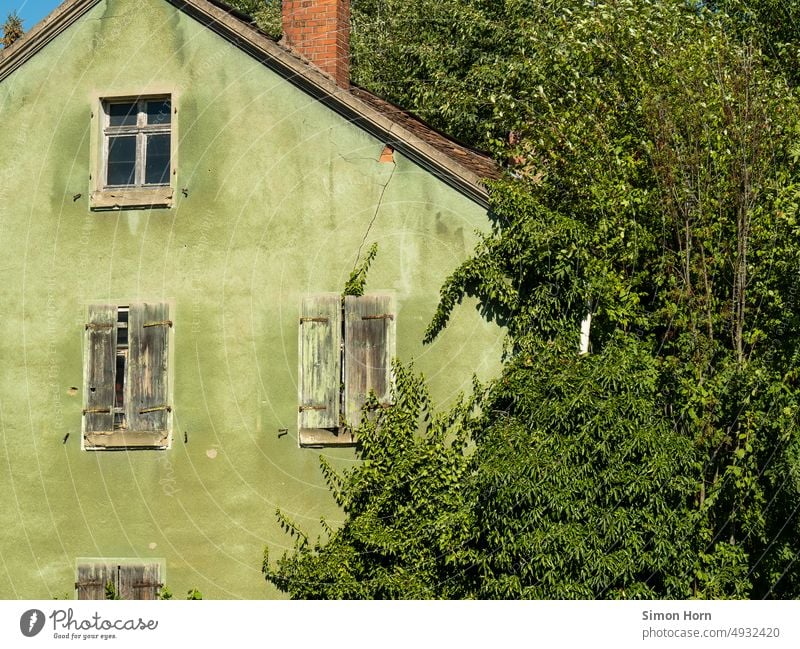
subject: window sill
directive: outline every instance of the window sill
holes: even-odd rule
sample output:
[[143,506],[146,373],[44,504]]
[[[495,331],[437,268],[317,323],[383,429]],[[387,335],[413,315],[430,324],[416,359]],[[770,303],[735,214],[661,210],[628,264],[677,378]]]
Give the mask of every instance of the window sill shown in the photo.
[[96,190],[90,196],[90,209],[95,210],[143,209],[150,208],[169,208],[173,206],[174,189],[170,187],[154,187],[150,188],[112,188]]
[[84,433],[84,450],[106,450],[135,448],[166,449],[169,444],[169,433],[164,431],[144,432],[120,431],[112,431],[108,432],[100,432]]
[[299,446],[304,447],[341,446],[355,446],[356,442],[350,428],[331,429],[303,428],[299,430]]

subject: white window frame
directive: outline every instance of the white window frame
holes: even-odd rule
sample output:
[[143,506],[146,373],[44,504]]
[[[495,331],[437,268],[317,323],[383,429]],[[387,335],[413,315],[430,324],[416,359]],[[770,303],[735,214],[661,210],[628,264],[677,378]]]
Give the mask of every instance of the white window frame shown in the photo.
[[[161,92],[95,96],[92,119],[95,124],[92,130],[92,164],[90,206],[91,210],[106,210],[168,208],[174,206],[177,180],[177,98],[175,92]],[[119,185],[108,185],[108,158],[110,137],[122,135],[136,136],[135,178],[133,184]],[[170,154],[168,180],[162,184],[145,184],[146,136],[154,134],[170,134]],[[137,122],[135,126],[110,126],[110,107],[114,105],[137,103]],[[147,124],[146,103],[153,101],[170,101],[170,124]]]

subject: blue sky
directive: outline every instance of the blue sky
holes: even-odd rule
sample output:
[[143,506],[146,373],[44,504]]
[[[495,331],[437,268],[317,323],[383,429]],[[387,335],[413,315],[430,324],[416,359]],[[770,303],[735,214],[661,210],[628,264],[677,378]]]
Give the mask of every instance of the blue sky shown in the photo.
[[23,20],[23,24],[26,31],[32,27],[47,15],[61,3],[61,0],[0,0],[0,23],[3,22],[8,14],[15,10]]

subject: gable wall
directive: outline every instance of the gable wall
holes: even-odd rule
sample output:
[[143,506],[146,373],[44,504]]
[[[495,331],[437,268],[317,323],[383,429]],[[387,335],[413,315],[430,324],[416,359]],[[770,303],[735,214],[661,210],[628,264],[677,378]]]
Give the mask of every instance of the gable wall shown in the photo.
[[[0,85],[0,241],[6,253],[0,263],[0,353],[4,377],[0,387],[0,489],[7,505],[0,509],[0,598],[46,598],[71,593],[77,556],[165,558],[167,583],[177,596],[195,586],[208,597],[274,597],[259,569],[265,543],[275,558],[291,542],[274,520],[276,506],[307,529],[315,529],[320,515],[339,518],[318,469],[320,452],[343,467],[352,461],[352,450],[297,448],[297,322],[300,297],[305,292],[341,291],[360,249],[377,240],[379,249],[366,289],[393,289],[398,299],[398,354],[404,362],[414,358],[440,404],[469,386],[472,369],[491,375],[499,357],[499,332],[482,321],[470,305],[460,307],[448,330],[431,346],[420,345],[444,279],[474,245],[476,228],[486,229],[485,211],[398,154],[395,165],[377,162],[383,146],[163,0],[105,0]],[[79,449],[83,400],[83,334],[87,303],[109,301],[123,304],[136,299],[169,300],[174,304],[174,446],[166,452],[84,452]],[[91,212],[88,207],[93,98],[166,89],[178,108],[178,173],[176,205],[170,210]]]

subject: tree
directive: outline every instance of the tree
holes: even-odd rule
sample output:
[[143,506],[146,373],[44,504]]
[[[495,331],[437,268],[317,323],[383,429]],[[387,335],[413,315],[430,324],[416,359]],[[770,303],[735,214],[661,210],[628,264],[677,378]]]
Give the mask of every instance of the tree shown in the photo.
[[775,74],[753,43],[740,41],[725,17],[687,11],[686,5],[617,3],[584,9],[557,33],[552,57],[540,59],[552,71],[540,90],[542,106],[521,139],[536,151],[537,175],[504,190],[493,233],[447,283],[430,337],[445,323],[450,309],[467,293],[478,296],[486,313],[510,324],[512,336],[532,331],[546,338],[570,332],[575,341],[583,304],[592,304],[595,348],[620,332],[656,342],[663,406],[673,423],[702,452],[696,507],[704,514],[695,593],[704,595],[787,594],[797,586],[790,558],[796,555],[798,485],[791,458],[796,458],[798,391],[793,379],[798,337],[794,282],[800,267],[794,231],[797,209],[797,99],[781,74]]
[[2,27],[2,39],[0,39],[0,43],[2,43],[3,49],[9,47],[24,34],[24,31],[22,21],[15,11],[8,15],[6,20]]
[[675,427],[700,450],[696,506],[702,514],[695,595],[786,595],[796,591],[797,501],[798,392],[793,373],[798,351],[795,278],[800,268],[795,232],[798,194],[797,97],[752,42],[742,41],[725,17],[687,9],[686,4],[617,2],[576,11],[556,32],[545,35],[552,47],[535,59],[550,70],[539,90],[541,102],[528,106],[529,124],[520,137],[537,174],[522,172],[515,185],[496,189],[494,231],[447,283],[429,337],[433,337],[464,294],[477,295],[486,314],[509,326],[515,346],[528,334],[548,339],[567,334],[577,341],[577,327],[588,303],[594,314],[592,336],[596,351],[620,333],[655,342],[662,407]]
[[772,66],[787,76],[795,87],[800,81],[800,3],[796,0],[721,0],[708,3],[709,7],[724,12],[732,18],[734,29],[743,39],[756,42],[763,51]]
[[281,11],[281,4],[280,0],[227,0],[227,4],[239,11],[251,17],[258,27],[270,35],[277,38],[281,35],[282,28]]
[[660,405],[658,365],[649,343],[621,335],[609,341],[600,353],[578,357],[573,340],[564,348],[557,343],[531,346],[508,364],[501,379],[491,388],[487,407],[473,426],[476,450],[472,458],[469,485],[475,537],[472,544],[477,586],[475,595],[482,598],[685,598],[692,594],[698,533],[702,518],[691,506],[696,477],[696,451],[690,440],[674,429]]

